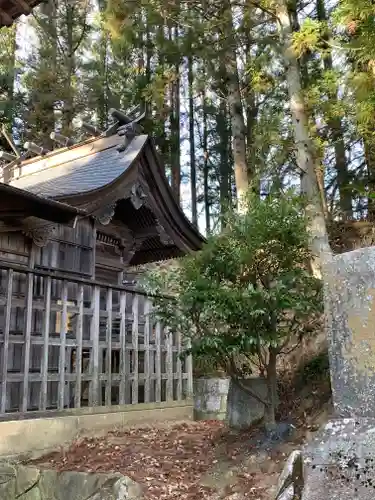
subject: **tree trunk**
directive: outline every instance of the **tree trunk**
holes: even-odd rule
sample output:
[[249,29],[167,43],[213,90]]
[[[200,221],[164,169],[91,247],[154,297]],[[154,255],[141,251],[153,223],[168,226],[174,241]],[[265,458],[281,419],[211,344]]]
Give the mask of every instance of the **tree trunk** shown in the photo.
[[226,101],[222,98],[216,118],[217,131],[219,138],[220,170],[220,212],[222,217],[229,209],[231,201],[230,190],[231,192],[230,175],[230,170],[231,166],[229,154],[230,142],[230,133],[228,125],[228,115]]
[[[163,163],[166,174],[169,166],[168,144],[167,129],[166,123],[168,115],[168,93],[166,88],[162,95],[160,101],[156,104],[157,110],[156,118],[159,124],[160,130],[155,139],[157,145],[158,145],[161,156],[163,159]],[[165,25],[161,20],[157,33],[157,37],[159,40],[158,55],[158,64],[160,73],[164,75],[166,63],[166,57],[164,51],[164,47],[165,43],[161,43],[165,36],[164,31]]]
[[43,147],[47,149],[54,149],[54,144],[50,137],[50,133],[54,130],[56,125],[55,112],[55,103],[56,99],[63,99],[64,95],[58,95],[60,70],[58,66],[58,17],[57,4],[52,0],[41,4],[41,12],[44,17],[42,20],[42,31],[39,35],[39,79],[37,76],[32,91],[32,102],[28,122],[34,124],[34,129],[32,134],[27,139],[35,141]]
[[66,7],[66,21],[67,41],[66,39],[67,46],[65,54],[66,73],[65,84],[65,96],[63,110],[63,126],[62,130],[63,134],[69,136],[72,130],[72,123],[74,116],[74,102],[73,81],[73,77],[75,73],[75,52],[77,49],[74,45],[73,30],[74,32],[74,16],[77,15],[74,6],[68,5]]
[[266,380],[267,384],[267,403],[265,406],[265,411],[264,422],[266,431],[271,431],[275,429],[276,425],[276,420],[275,416],[277,404],[278,397],[277,384],[277,371],[276,367],[277,357],[277,353],[274,349],[270,347],[269,350],[269,358],[267,368]]
[[[371,142],[368,138],[363,138],[364,149],[367,168],[367,185],[369,192],[373,196],[375,196],[375,148]],[[375,221],[375,197],[368,197],[367,214],[367,219],[371,221]]]
[[[340,199],[340,209],[344,219],[349,219],[353,217],[352,202],[352,192],[350,186],[350,180],[346,155],[346,150],[343,129],[341,119],[337,118],[330,118],[327,124],[331,134],[335,156],[335,166],[337,174],[337,182]],[[323,59],[324,69],[327,71],[332,71],[333,65],[332,56],[332,52],[328,44],[325,44],[325,54]],[[327,18],[325,6],[325,0],[317,0],[317,16],[319,21],[323,22],[327,22]],[[337,102],[337,88],[335,91],[327,93],[329,100],[335,105]],[[327,32],[324,37],[328,43],[329,35]]]
[[276,6],[276,12],[280,25],[280,33],[286,66],[286,73],[295,144],[297,155],[297,164],[301,173],[301,189],[307,199],[306,214],[308,218],[308,228],[310,236],[310,247],[313,255],[312,270],[315,276],[321,277],[322,266],[326,258],[331,255],[325,219],[319,192],[316,173],[320,166],[316,159],[313,142],[309,135],[308,118],[302,92],[301,77],[297,58],[292,46],[292,28],[288,8],[288,0],[278,0]]
[[[172,66],[175,71],[174,79],[170,85],[170,124],[171,128],[170,149],[171,173],[171,187],[177,203],[180,204],[181,165],[180,167],[180,87],[179,64],[179,55],[174,53],[171,60]],[[172,28],[169,27],[169,39],[171,43],[173,39]],[[174,31],[175,37],[177,28]]]
[[0,48],[1,64],[0,75],[1,79],[0,84],[0,100],[3,110],[0,116],[0,149],[9,150],[10,154],[14,154],[8,143],[1,133],[1,127],[4,126],[9,133],[12,134],[12,128],[14,123],[15,113],[14,85],[15,81],[15,68],[16,42],[17,23],[8,28],[3,28],[0,32]]
[[240,90],[239,78],[237,62],[236,41],[234,34],[233,18],[231,8],[230,0],[224,0],[223,5],[226,22],[223,29],[224,41],[224,58],[226,70],[226,83],[228,91],[228,101],[231,118],[234,167],[235,181],[237,193],[237,206],[240,213],[246,210],[246,195],[249,188],[249,178],[246,154],[246,130],[244,120],[243,108]]
[[194,92],[193,85],[194,81],[193,60],[193,56],[190,54],[188,57],[188,79],[189,101],[189,132],[190,154],[190,173],[191,195],[191,200],[192,222],[195,227],[198,227],[197,206],[197,188],[196,173],[195,150],[194,115]]
[[[245,95],[246,117],[246,134],[247,160],[248,170],[252,184],[252,190],[255,192],[260,193],[260,179],[256,178],[257,185],[255,187],[256,166],[257,152],[254,143],[254,127],[255,129],[259,109],[256,103],[256,96],[252,86],[252,82],[250,77],[246,77],[245,84],[246,91]],[[246,65],[250,67],[252,62],[253,56],[252,51],[254,44],[253,38],[249,32],[246,37]],[[249,13],[249,17],[254,14],[254,9],[251,3],[248,1],[246,5],[246,9]]]
[[209,182],[209,174],[208,151],[208,132],[207,123],[206,100],[206,96],[204,91],[203,96],[203,136],[202,140],[203,156],[203,166],[204,188],[204,203],[205,213],[206,233],[210,234],[211,230],[210,209]]
[[99,66],[98,70],[101,86],[101,93],[97,96],[98,100],[96,106],[98,118],[98,127],[103,130],[107,128],[108,124],[108,107],[109,93],[108,70],[109,42],[109,34],[105,26],[104,17],[104,13],[106,8],[106,4],[104,0],[99,0],[98,3],[99,12],[101,17],[100,22],[100,33],[98,45]]
[[97,106],[98,112],[98,124],[100,129],[105,130],[108,125],[108,105],[109,93],[108,70],[108,35],[104,28],[102,24],[101,29],[102,31],[100,37],[100,48],[99,46],[100,68],[99,67],[101,83],[102,90],[101,95],[98,96],[99,98]]

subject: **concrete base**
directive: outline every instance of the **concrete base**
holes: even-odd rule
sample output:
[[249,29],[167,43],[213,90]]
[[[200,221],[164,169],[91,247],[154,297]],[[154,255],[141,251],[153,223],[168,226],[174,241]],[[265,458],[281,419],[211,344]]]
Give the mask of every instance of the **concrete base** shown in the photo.
[[0,457],[11,459],[27,459],[36,458],[44,454],[68,445],[78,438],[84,436],[97,436],[113,430],[132,426],[167,422],[172,421],[191,420],[193,416],[193,406],[192,401],[180,402],[156,403],[128,405],[110,407],[84,408],[77,410],[71,410],[69,415],[61,413],[52,417],[21,420],[16,420],[0,422]]
[[229,378],[219,378],[201,377],[194,380],[194,420],[225,420],[226,414],[228,389],[229,389]]

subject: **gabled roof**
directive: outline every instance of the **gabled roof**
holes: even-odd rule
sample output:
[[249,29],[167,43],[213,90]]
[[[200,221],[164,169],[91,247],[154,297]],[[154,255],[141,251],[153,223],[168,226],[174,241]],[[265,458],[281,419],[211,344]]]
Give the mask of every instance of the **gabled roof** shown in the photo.
[[54,152],[43,158],[22,163],[22,176],[11,183],[13,185],[39,195],[50,198],[63,197],[90,192],[102,188],[116,180],[120,176],[131,166],[147,141],[147,135],[142,135],[134,138],[125,152],[117,152],[117,146],[122,142],[120,137],[114,136],[90,142],[80,146]]
[[196,228],[189,221],[175,200],[164,172],[164,167],[151,139],[148,135],[122,136],[117,133],[110,136],[91,139],[83,143],[51,152],[44,156],[25,161],[15,167],[10,185],[46,198],[59,201],[83,209],[98,220],[98,232],[117,238],[121,245],[131,243],[130,257],[127,264],[134,265],[177,257],[189,252],[199,250],[205,240]]
[[5,26],[9,26],[18,18],[23,14],[27,15],[31,13],[32,9],[41,3],[42,3],[46,0],[0,0],[0,28]]

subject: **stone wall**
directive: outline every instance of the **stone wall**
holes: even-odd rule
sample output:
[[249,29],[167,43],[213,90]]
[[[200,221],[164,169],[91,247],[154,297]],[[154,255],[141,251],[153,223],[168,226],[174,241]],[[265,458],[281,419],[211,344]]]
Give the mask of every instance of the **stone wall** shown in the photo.
[[32,467],[26,467],[18,464],[2,463],[0,467],[0,499],[9,500],[90,500],[141,500],[143,496],[140,486],[129,478],[119,474],[101,474],[70,472],[60,472],[49,470],[42,470]]

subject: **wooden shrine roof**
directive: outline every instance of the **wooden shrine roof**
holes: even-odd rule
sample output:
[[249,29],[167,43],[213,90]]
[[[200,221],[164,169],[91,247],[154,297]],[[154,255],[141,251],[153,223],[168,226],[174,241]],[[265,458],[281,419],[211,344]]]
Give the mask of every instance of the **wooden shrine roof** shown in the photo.
[[32,9],[44,1],[45,0],[0,0],[0,28],[5,26],[9,26],[18,18],[23,14],[27,15],[31,13]]
[[118,152],[117,147],[121,142],[120,137],[114,136],[90,142],[80,146],[52,153],[39,160],[30,160],[23,163],[22,176],[11,183],[17,187],[48,198],[63,197],[91,192],[109,185],[129,169],[146,143],[148,137],[144,134],[135,137],[124,152]]
[[98,231],[118,241],[133,241],[133,248],[128,265],[136,265],[174,258],[201,248],[205,239],[186,217],[174,197],[164,172],[164,168],[151,138],[145,134],[125,136],[118,131],[108,136],[103,135],[69,147],[59,149],[23,162],[13,169],[10,182],[13,186],[44,198],[61,202],[81,209],[98,220]]
[[35,217],[52,222],[66,224],[71,224],[78,215],[84,216],[86,211],[60,202],[46,199],[24,190],[2,183],[0,183],[0,221],[6,222],[15,219],[22,219],[26,217]]

